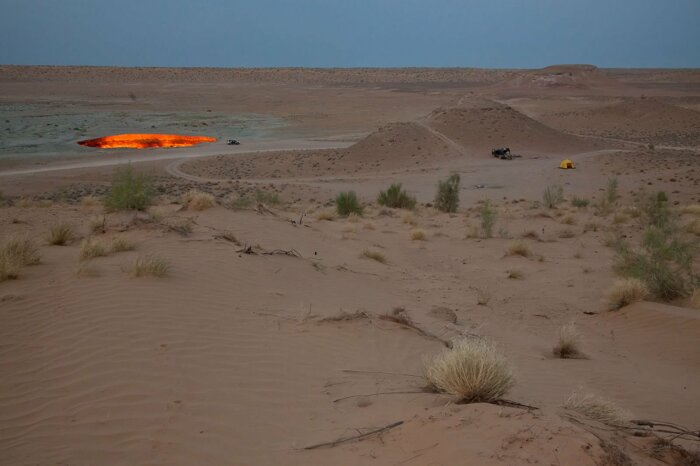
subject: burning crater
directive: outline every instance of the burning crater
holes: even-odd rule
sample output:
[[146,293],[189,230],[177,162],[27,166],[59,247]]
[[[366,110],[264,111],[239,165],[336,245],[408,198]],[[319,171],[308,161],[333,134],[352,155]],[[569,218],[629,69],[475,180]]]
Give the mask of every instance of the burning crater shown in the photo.
[[187,147],[202,143],[209,143],[218,141],[215,137],[178,135],[166,134],[119,134],[94,139],[79,141],[78,144],[89,147],[106,148],[164,148]]

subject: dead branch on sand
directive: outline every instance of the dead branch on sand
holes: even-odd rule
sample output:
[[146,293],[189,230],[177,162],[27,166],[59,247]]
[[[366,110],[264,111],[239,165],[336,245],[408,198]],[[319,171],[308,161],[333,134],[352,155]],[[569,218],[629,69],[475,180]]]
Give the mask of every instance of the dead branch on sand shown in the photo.
[[378,316],[379,319],[396,323],[412,329],[425,337],[436,340],[440,342],[447,347],[451,347],[451,342],[443,339],[431,333],[420,327],[411,319],[406,310],[402,307],[395,307],[391,314],[383,314]]
[[283,255],[295,257],[300,258],[302,257],[300,253],[294,249],[286,250],[277,249],[268,251],[261,249],[257,252],[252,246],[248,245],[243,248],[236,251],[237,253],[241,253],[249,255]]
[[428,389],[422,389],[420,390],[393,391],[389,392],[376,392],[367,394],[363,394],[351,395],[343,397],[333,400],[333,404],[344,400],[361,397],[367,397],[385,395],[413,394],[434,393]]
[[334,447],[341,444],[356,441],[360,441],[365,439],[371,436],[385,432],[403,424],[405,421],[398,421],[377,429],[375,429],[370,431],[362,434],[349,437],[342,438],[329,442],[322,443],[308,446],[303,448],[306,450],[310,450],[325,447]]

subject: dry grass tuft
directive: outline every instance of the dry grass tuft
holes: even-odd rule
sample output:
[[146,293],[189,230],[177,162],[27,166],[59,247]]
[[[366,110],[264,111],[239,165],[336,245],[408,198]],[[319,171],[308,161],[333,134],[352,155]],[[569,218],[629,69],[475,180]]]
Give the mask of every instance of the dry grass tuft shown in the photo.
[[100,276],[99,270],[84,263],[79,266],[76,272],[76,276],[80,278],[95,278]]
[[628,455],[618,446],[608,441],[601,440],[600,445],[606,455],[602,458],[603,462],[602,465],[609,466],[634,466],[634,463]]
[[528,239],[537,240],[537,241],[541,240],[539,235],[536,231],[532,230],[527,230],[529,231],[525,231],[521,234],[521,238]]
[[386,264],[387,262],[386,256],[380,252],[367,249],[365,249],[362,253],[362,257],[374,260],[383,264]]
[[92,259],[98,257],[106,256],[108,254],[108,250],[104,244],[100,241],[93,238],[86,238],[81,244],[80,250],[79,257],[81,261]]
[[590,394],[583,394],[579,392],[574,392],[569,397],[564,404],[564,408],[571,410],[585,416],[590,419],[598,421],[608,425],[619,426],[623,426],[627,424],[631,418],[630,414],[615,405],[611,402]]
[[528,244],[524,241],[517,240],[509,244],[508,251],[507,250],[508,255],[518,255],[524,257],[529,257],[533,254]]
[[166,277],[171,269],[168,262],[161,258],[155,256],[149,255],[137,258],[132,267],[130,272],[132,277],[138,277],[151,276],[161,278]]
[[98,198],[94,196],[86,196],[81,199],[81,206],[90,208],[95,207],[101,206],[101,200]]
[[497,349],[494,344],[484,339],[463,339],[455,342],[451,348],[445,350],[430,360],[426,362],[425,376],[430,385],[438,391],[458,396],[461,401],[469,403],[476,402],[491,402],[503,397],[514,384],[514,377],[509,364],[505,358]]
[[524,275],[521,271],[517,270],[508,270],[507,273],[507,277],[510,279],[523,279]]
[[371,318],[367,312],[359,310],[357,310],[351,313],[343,311],[342,310],[339,314],[323,318],[318,320],[319,324],[320,323],[347,322],[359,320],[368,320]]
[[335,213],[333,210],[327,209],[329,210],[324,210],[320,212],[316,215],[316,219],[319,221],[333,221],[336,217]]
[[208,193],[203,192],[196,190],[191,190],[183,195],[182,203],[186,206],[188,210],[201,211],[211,208],[215,205],[215,200],[214,196]]
[[35,265],[39,263],[40,259],[37,248],[33,241],[28,239],[10,238],[0,248],[0,281],[11,280],[19,278],[19,273],[22,268],[29,265]]
[[562,218],[561,223],[568,225],[575,225],[576,223],[576,218],[572,215],[566,215],[566,216]]
[[122,252],[131,251],[135,249],[135,245],[133,243],[122,237],[117,237],[112,240],[111,249],[110,247],[111,252],[117,253],[118,252]]
[[693,292],[689,298],[689,305],[691,308],[698,309],[700,310],[700,288],[695,288]]
[[553,354],[559,358],[566,359],[571,359],[582,358],[583,354],[580,350],[580,338],[573,322],[560,327],[558,334],[558,343],[553,349]]
[[88,225],[90,232],[94,234],[103,234],[106,232],[107,218],[105,215],[98,215],[91,218]]
[[418,223],[416,218],[414,214],[409,212],[406,212],[402,217],[402,222],[409,225],[413,226],[417,226]]
[[57,245],[61,246],[66,245],[73,239],[73,228],[69,224],[64,223],[50,227],[48,235],[47,240],[50,245]]
[[419,229],[414,229],[410,231],[410,239],[413,241],[426,241],[427,237],[426,233],[423,229],[417,228]]
[[700,204],[692,204],[684,206],[680,209],[681,213],[685,214],[696,215],[700,215]]
[[607,291],[605,296],[608,302],[612,305],[614,309],[619,309],[630,304],[643,300],[649,295],[649,291],[645,283],[640,280],[633,278],[625,278],[623,279],[618,279]]
[[693,222],[689,223],[686,227],[687,232],[688,232],[697,236],[700,236],[700,220],[694,220]]

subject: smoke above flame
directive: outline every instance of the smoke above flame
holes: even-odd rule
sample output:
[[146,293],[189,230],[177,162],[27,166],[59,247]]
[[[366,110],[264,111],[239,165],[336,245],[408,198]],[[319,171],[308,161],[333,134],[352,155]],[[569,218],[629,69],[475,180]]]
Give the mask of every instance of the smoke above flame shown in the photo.
[[164,148],[187,147],[202,143],[209,143],[218,141],[215,137],[178,135],[166,134],[119,134],[94,139],[79,141],[78,144],[89,147],[104,148]]

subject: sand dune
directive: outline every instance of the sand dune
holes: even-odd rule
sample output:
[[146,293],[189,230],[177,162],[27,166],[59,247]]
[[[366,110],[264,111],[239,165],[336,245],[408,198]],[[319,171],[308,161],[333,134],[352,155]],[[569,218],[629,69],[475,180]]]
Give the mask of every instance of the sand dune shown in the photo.
[[600,148],[600,144],[562,133],[519,112],[509,106],[492,101],[481,99],[469,99],[455,107],[434,110],[425,120],[431,127],[470,150],[482,152],[498,147],[509,146],[514,153],[523,152],[559,152],[567,154]]

